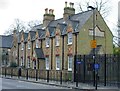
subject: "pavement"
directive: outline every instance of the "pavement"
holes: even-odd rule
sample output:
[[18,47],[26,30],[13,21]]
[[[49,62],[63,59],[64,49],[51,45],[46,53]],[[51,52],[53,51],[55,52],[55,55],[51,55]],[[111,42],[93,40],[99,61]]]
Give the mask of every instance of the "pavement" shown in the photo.
[[[42,84],[56,86],[70,88],[74,89],[78,89],[79,91],[83,91],[84,88],[84,91],[95,91],[95,86],[94,88],[93,84],[79,83],[78,82],[78,87],[76,87],[76,83],[74,82],[62,82],[62,84],[58,81],[51,81],[50,79],[48,83],[47,80],[39,79],[38,78],[37,82],[35,78],[30,78],[27,80],[26,81],[26,77],[22,77],[18,78],[17,76],[12,76],[12,77],[7,75],[6,77],[4,76],[2,76],[3,78],[17,80],[25,81],[30,82]],[[105,91],[103,90],[108,91],[120,91],[120,88],[119,88],[115,86],[108,86],[98,85],[97,90],[98,91]]]

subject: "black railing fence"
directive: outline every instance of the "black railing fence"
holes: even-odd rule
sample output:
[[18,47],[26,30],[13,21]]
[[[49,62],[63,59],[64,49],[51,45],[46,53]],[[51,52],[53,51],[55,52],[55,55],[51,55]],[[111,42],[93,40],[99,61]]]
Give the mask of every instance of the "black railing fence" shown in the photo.
[[[77,87],[79,82],[90,84],[94,82],[94,77],[97,78],[97,83],[104,86],[109,85],[116,86],[120,88],[120,55],[111,55],[105,54],[103,55],[97,55],[94,57],[95,59],[95,64],[98,64],[97,70],[95,70],[94,67],[95,66],[93,61],[93,56],[91,55],[75,55],[74,58],[74,69],[72,73],[72,71],[64,70],[49,70],[31,69],[16,68],[6,67],[2,67],[2,72],[1,74],[6,77],[8,76],[12,78],[13,77],[15,76],[19,78],[22,77],[23,77],[27,80],[33,78],[37,81],[42,79],[48,82],[52,80],[57,81],[61,84],[64,82],[72,82],[73,84],[73,81],[77,83],[76,84]],[[95,72],[97,71],[97,76],[94,76],[94,72]]]
[[[112,85],[119,86],[120,88],[120,55],[115,55],[106,54],[102,55],[95,55],[94,59],[95,57],[95,63],[94,65],[93,56],[94,55],[75,55],[74,58],[74,66],[75,64],[74,68],[75,72],[74,70],[75,75],[74,73],[75,79],[73,80],[77,81],[78,79],[78,82],[90,83],[94,82],[94,71],[98,73],[97,75],[97,79],[99,84],[103,84],[104,86],[108,85]],[[96,65],[99,66],[95,69],[95,64],[98,64]],[[76,78],[77,77],[79,78]]]

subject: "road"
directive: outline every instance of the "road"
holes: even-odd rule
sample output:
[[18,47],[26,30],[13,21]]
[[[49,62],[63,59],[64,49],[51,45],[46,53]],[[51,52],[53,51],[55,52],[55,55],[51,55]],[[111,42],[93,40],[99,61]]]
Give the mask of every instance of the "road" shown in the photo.
[[[2,78],[2,79],[0,77],[0,82],[2,80],[2,89],[12,89],[11,91],[15,89],[18,89],[20,90],[19,91],[21,90],[19,89],[32,89],[36,90],[34,89],[43,89],[41,90],[46,89],[50,89],[48,90],[50,91],[51,88],[52,90],[51,91],[55,89],[65,89],[63,90],[67,89],[65,90],[69,89],[71,88],[68,88],[63,87],[48,85],[44,84],[36,83],[29,82],[17,80],[7,79]],[[9,91],[10,91],[11,90],[9,90]],[[15,90],[15,91],[16,91],[17,90]],[[22,91],[23,91],[24,90],[22,90]],[[26,91],[27,90],[25,90],[25,91]]]

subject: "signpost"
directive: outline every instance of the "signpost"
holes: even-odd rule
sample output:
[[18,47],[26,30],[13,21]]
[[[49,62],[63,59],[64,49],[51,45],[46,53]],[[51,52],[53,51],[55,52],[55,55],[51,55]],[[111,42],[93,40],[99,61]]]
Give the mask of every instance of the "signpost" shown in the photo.
[[96,87],[95,85],[96,89],[97,91],[97,85],[98,81],[97,83],[98,79],[98,71],[100,68],[100,64],[96,63],[95,65],[94,63],[94,68],[96,71]]
[[100,64],[96,63],[95,65],[94,63],[94,69],[96,70],[100,69]]
[[91,43],[91,48],[96,48],[97,43],[96,40],[91,40],[91,41],[90,45]]

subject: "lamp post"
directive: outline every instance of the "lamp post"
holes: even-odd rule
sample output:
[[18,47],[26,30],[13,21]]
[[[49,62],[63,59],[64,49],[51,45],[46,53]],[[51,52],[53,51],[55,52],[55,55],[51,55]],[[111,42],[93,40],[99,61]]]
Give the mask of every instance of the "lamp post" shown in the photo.
[[[91,41],[93,50],[93,60],[94,62],[93,64],[94,66],[95,64],[95,55],[96,57],[95,52],[96,45],[95,34],[95,10],[97,9],[91,6],[88,6],[89,9],[90,7],[93,11],[93,40]],[[96,90],[97,88],[97,73],[94,67],[93,65],[93,67],[93,76],[94,80],[93,85],[96,86]]]

